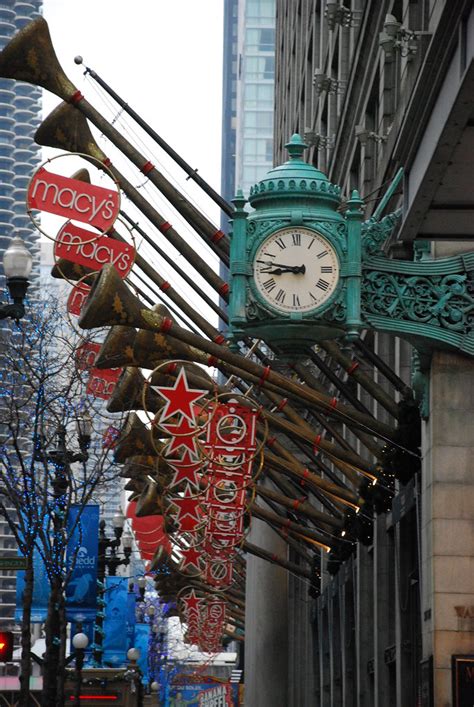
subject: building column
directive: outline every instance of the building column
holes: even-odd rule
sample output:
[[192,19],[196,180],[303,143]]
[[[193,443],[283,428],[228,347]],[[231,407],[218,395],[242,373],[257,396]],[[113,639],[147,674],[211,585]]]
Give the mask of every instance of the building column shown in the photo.
[[[251,707],[288,707],[288,578],[286,570],[247,553],[246,587],[245,660],[245,704]],[[287,553],[287,546],[283,539],[278,535],[263,521],[253,518],[249,540],[254,544],[272,553],[285,557]]]
[[434,669],[434,704],[441,707],[452,707],[451,669],[451,656],[455,654],[472,654],[474,650],[474,620],[463,617],[461,607],[472,608],[474,604],[474,372],[473,359],[445,352],[436,352],[432,359],[430,393],[430,417],[424,428],[423,507],[422,517],[423,567],[423,659],[428,659],[432,654]]

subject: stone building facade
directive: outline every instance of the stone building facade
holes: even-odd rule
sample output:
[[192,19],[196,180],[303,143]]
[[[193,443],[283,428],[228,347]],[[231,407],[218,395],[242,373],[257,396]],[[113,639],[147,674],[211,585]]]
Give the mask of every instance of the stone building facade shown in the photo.
[[[391,512],[375,515],[373,542],[365,546],[359,542],[355,553],[331,574],[322,556],[321,596],[309,598],[306,583],[254,558],[248,559],[246,697],[249,705],[341,707],[443,707],[473,703],[455,702],[453,656],[474,656],[474,477],[473,457],[474,359],[441,350],[412,367],[412,347],[402,339],[369,331],[364,338],[366,348],[376,352],[407,385],[415,385],[421,408],[421,471],[397,484]],[[356,187],[364,200],[366,218],[371,216],[400,167],[404,167],[404,177],[384,213],[403,205],[402,224],[386,248],[389,255],[408,260],[439,257],[472,250],[472,160],[474,141],[474,10],[466,0],[350,0],[335,3],[322,0],[277,0],[276,28],[274,164],[286,161],[285,144],[295,131],[303,135],[309,147],[305,157],[342,188],[346,199]],[[341,363],[321,351],[324,366],[312,370],[331,391],[335,375],[348,382]],[[279,555],[286,550],[283,542],[257,521],[252,528],[254,541]],[[397,401],[401,392],[358,350],[365,371]],[[394,422],[380,402],[349,381],[359,399],[378,419]],[[459,690],[473,690],[461,668]],[[346,439],[363,451],[346,431]]]

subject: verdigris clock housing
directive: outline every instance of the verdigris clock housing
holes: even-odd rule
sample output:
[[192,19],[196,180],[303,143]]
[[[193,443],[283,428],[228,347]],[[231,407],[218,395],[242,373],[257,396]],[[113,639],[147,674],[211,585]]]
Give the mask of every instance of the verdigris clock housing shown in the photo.
[[299,135],[293,135],[287,147],[290,158],[286,163],[273,169],[250,191],[249,202],[253,210],[249,215],[245,210],[246,200],[240,193],[234,200],[235,208],[231,238],[229,319],[231,337],[235,341],[249,336],[262,338],[290,357],[303,355],[306,347],[325,339],[340,337],[356,339],[364,327],[389,332],[411,342],[425,359],[433,349],[442,348],[474,356],[474,252],[432,260],[426,254],[414,261],[391,259],[382,250],[401,217],[400,211],[378,218],[398,182],[394,181],[372,218],[364,222],[361,199],[355,190],[347,203],[345,213],[341,214],[340,187],[331,183],[324,174],[301,159],[306,146]]
[[271,170],[251,191],[248,201],[254,210],[249,215],[244,211],[245,201],[240,195],[234,200],[235,208],[231,246],[231,278],[230,311],[231,333],[235,341],[246,335],[262,337],[276,345],[287,354],[299,354],[303,345],[310,345],[319,340],[348,335],[358,335],[361,324],[359,306],[360,300],[361,256],[360,245],[362,216],[360,200],[355,192],[345,218],[338,210],[340,203],[340,188],[330,183],[325,175],[302,159],[305,146],[300,136],[294,135],[287,146],[290,157],[288,162]]

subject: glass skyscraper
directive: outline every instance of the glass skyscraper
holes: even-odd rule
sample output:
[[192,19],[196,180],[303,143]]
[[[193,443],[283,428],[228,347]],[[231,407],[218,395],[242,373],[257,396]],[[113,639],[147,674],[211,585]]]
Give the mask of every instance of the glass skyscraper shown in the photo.
[[223,103],[222,158],[222,195],[228,200],[232,199],[237,189],[241,188],[247,197],[250,187],[273,166],[273,142],[274,68],[275,0],[225,0],[224,29],[224,80]]

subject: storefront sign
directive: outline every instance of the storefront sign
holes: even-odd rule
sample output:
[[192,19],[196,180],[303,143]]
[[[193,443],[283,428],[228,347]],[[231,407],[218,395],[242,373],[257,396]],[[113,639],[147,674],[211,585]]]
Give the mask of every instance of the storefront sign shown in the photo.
[[84,229],[71,223],[67,223],[60,230],[57,235],[54,248],[54,254],[57,259],[62,258],[89,268],[93,270],[100,270],[104,264],[112,264],[122,278],[126,277],[133,266],[135,251],[132,245],[104,236],[97,237],[95,233]]
[[49,172],[42,166],[30,182],[27,198],[27,202],[29,210],[37,210],[49,212],[70,219],[87,223],[105,232],[111,228],[119,213],[119,195],[111,189],[108,189]]
[[474,704],[474,655],[452,655],[452,662],[453,698],[453,707],[472,707]]
[[74,286],[71,291],[68,298],[67,303],[67,312],[76,316],[80,316],[83,307],[86,301],[90,291],[90,287],[83,283],[79,283]]

